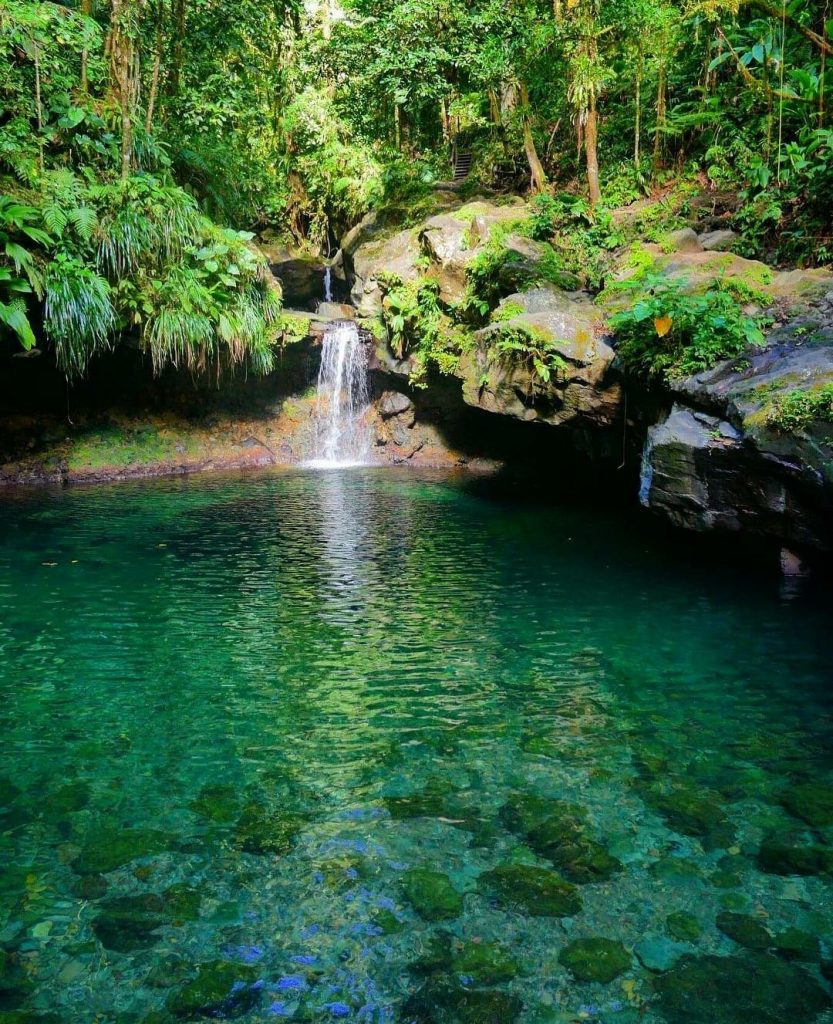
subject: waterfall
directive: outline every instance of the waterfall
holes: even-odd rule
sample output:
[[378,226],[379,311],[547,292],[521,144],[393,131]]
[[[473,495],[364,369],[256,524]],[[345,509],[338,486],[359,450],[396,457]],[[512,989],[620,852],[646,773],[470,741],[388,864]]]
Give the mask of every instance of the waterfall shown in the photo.
[[324,272],[324,301],[330,304],[333,300],[332,285],[332,271],[331,266],[327,265]]
[[650,497],[653,484],[654,470],[652,460],[652,455],[654,443],[654,436],[658,428],[654,426],[648,430],[646,441],[642,456],[640,477],[639,500],[643,506],[650,507]]
[[363,418],[369,399],[365,351],[356,324],[346,321],[337,321],[328,325],[323,336],[321,365],[319,373],[314,421],[315,456],[309,465],[321,468],[364,464],[368,460],[369,436]]

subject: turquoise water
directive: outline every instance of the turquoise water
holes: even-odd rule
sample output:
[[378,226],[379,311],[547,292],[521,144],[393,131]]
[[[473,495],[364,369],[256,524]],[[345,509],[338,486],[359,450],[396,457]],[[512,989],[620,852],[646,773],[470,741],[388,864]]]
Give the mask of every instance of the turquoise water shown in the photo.
[[465,479],[386,470],[251,475],[4,497],[0,512],[0,1022],[145,1023],[199,1019],[556,1024],[585,1020],[631,1024],[799,1024],[828,1018],[833,964],[833,696],[830,685],[830,605],[811,595],[784,592],[777,580],[683,556],[604,512],[521,505],[485,497]]

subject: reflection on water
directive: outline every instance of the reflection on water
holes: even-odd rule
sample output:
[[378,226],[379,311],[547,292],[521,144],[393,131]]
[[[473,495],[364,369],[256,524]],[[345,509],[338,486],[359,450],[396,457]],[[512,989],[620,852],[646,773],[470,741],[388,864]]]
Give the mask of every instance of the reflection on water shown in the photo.
[[832,701],[826,643],[830,610],[797,593],[782,600],[776,580],[745,581],[730,569],[682,566],[673,554],[600,514],[505,505],[473,496],[460,481],[431,475],[360,471],[263,475],[99,489],[20,498],[0,512],[0,730],[0,1021],[142,1022],[204,1019],[547,1024],[580,1020],[682,1024],[810,1024],[828,1005],[833,909]]

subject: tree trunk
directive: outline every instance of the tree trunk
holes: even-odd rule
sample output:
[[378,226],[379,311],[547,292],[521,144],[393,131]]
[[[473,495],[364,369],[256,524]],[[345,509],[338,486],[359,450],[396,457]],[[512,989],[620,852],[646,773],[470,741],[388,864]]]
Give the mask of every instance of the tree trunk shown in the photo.
[[183,49],[186,26],[186,15],[185,0],[174,0],[174,6],[173,13],[174,17],[172,61],[168,84],[168,90],[171,95],[176,95],[180,92],[183,57]]
[[156,33],[154,62],[147,106],[145,128],[148,133],[152,131],[153,119],[158,92],[163,44],[163,11],[161,2],[158,8],[158,17]]
[[[88,93],[88,68],[89,54],[86,46],[81,53],[80,84],[81,92]],[[91,14],[92,6],[92,0],[81,0],[81,5],[80,9],[82,14],[88,18]]]
[[107,45],[109,57],[109,84],[108,93],[120,110],[122,126],[122,149],[121,172],[122,179],[129,177],[133,168],[133,121],[138,94],[138,56],[134,43],[134,34],[137,30],[141,11],[141,0],[112,0],[111,19]]
[[591,206],[596,206],[601,200],[601,194],[599,182],[598,149],[598,128],[596,98],[591,94],[586,121],[584,138],[586,158],[589,195]]
[[36,39],[33,43],[35,78],[35,97],[37,126],[38,130],[39,168],[42,174],[44,170],[43,114],[42,105],[40,64],[39,45]]
[[634,152],[634,164],[638,171],[641,156],[641,92],[643,69],[643,51],[641,39],[638,46],[638,58],[636,75],[635,96]]
[[656,113],[656,125],[654,139],[654,150],[653,157],[654,169],[658,170],[661,164],[662,148],[662,134],[666,119],[666,71],[664,65],[660,65],[657,90]]
[[395,103],[394,108],[395,143],[397,151],[401,151],[401,111],[399,103]]
[[531,126],[529,106],[529,95],[525,83],[520,83],[519,89],[522,112],[522,122],[525,153],[530,167],[531,177],[531,186],[534,191],[539,192],[544,190],[547,183],[545,173],[536,148]]

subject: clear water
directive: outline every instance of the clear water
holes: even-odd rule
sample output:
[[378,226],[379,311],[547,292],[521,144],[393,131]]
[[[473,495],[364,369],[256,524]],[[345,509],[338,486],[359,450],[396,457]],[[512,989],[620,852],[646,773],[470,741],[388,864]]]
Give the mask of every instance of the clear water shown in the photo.
[[[166,482],[3,498],[0,514],[0,771],[3,812],[0,818],[0,1021],[126,1024],[200,1019],[558,1024],[578,1020],[686,1024],[778,1022],[769,1009],[752,1016],[762,967],[775,972],[765,999],[792,1024],[824,1018],[833,930],[832,829],[799,816],[803,782],[831,782],[830,606],[724,566],[692,563],[600,512],[517,505],[480,496],[463,478],[365,469],[348,473],[291,473]],[[499,864],[553,866],[553,859],[515,811],[524,797],[540,819],[564,806],[619,867],[605,877],[576,881],[581,907],[559,917],[494,889],[488,873]],[[581,981],[561,960],[569,943],[591,936],[621,941],[628,959],[611,981]],[[761,863],[760,846],[773,837],[816,852],[817,864],[794,875]],[[441,872],[463,899],[444,901],[441,921],[415,891],[413,868]],[[673,982],[702,967],[718,973],[714,1008],[674,998]],[[725,913],[747,914],[763,927],[769,952],[748,950],[715,925]],[[789,927],[806,933],[799,960],[784,948]],[[676,913],[698,932],[674,938],[667,919]],[[503,965],[484,970],[475,954],[485,949]],[[673,794],[685,796],[690,814],[674,812]]]

